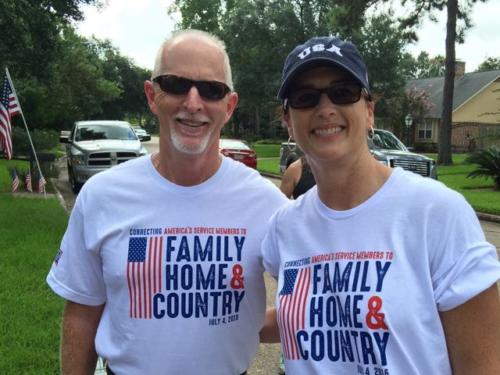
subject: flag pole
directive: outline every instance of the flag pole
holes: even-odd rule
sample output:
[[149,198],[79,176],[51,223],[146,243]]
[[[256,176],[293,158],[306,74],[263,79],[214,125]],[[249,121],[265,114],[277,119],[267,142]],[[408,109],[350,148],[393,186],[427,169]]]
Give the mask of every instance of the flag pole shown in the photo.
[[[15,87],[11,78],[8,68],[7,67],[5,68],[6,72],[7,78],[14,94],[18,102],[20,112],[24,123],[29,140],[35,159],[40,176],[40,180],[45,181],[45,179],[42,173],[36,152],[30,134],[24,115],[19,99],[16,92]],[[44,186],[44,196],[46,199],[46,191]]]

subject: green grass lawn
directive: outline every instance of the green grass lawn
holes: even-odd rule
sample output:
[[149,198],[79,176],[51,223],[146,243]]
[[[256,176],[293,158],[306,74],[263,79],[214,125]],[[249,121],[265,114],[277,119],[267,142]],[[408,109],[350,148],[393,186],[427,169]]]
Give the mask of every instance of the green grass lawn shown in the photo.
[[69,217],[55,197],[46,198],[36,193],[25,196],[13,196],[10,192],[12,182],[7,167],[14,166],[20,170],[28,170],[28,162],[0,160],[0,273],[2,277],[2,285],[0,289],[0,374],[58,374],[59,328],[63,305],[63,300],[51,292],[45,282],[45,278],[57,250]]
[[[453,166],[438,166],[438,179],[449,187],[461,193],[476,211],[486,213],[500,215],[500,192],[493,190],[494,183],[492,178],[467,178],[468,173],[475,169],[475,165],[464,162],[468,154],[453,154]],[[427,154],[430,158],[437,159],[437,154]]]
[[278,175],[280,174],[279,167],[279,157],[274,157],[270,158],[258,159],[258,161],[257,166],[259,171],[264,172],[270,173]]
[[[64,301],[51,292],[45,282],[45,278],[57,251],[68,219],[66,213],[55,198],[44,199],[41,195],[34,198],[15,197],[8,193],[0,192],[0,273],[3,279],[0,294],[0,374],[58,374],[58,356],[60,321]],[[0,171],[4,175],[3,167]]]
[[256,152],[258,157],[258,161],[257,166],[259,171],[264,172],[275,174],[280,174],[279,169],[279,164],[280,144],[264,144],[256,143],[251,146]]
[[262,144],[256,143],[252,145],[252,148],[256,151],[258,158],[262,158],[275,157],[279,158],[280,146],[280,144]]

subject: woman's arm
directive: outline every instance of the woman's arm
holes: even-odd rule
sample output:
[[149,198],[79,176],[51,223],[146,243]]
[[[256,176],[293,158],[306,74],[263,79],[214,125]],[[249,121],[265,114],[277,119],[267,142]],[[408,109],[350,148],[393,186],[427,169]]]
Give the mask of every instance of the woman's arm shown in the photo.
[[495,284],[483,292],[461,305],[449,311],[441,312],[441,320],[444,328],[453,375],[470,374],[500,374],[500,308],[498,288]]
[[276,309],[274,308],[267,308],[266,315],[264,325],[261,330],[259,334],[261,343],[276,343],[280,342],[280,338],[278,326],[277,322]]
[[282,177],[281,182],[280,189],[288,198],[292,198],[293,192],[300,179],[301,175],[301,171],[302,165],[301,159],[298,159],[289,166],[285,171]]

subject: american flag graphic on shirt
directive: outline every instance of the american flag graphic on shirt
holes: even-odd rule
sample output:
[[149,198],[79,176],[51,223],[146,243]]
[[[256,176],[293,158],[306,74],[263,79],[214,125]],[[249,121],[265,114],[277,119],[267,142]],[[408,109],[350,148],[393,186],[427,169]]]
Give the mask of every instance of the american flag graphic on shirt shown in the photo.
[[301,269],[293,268],[284,270],[284,283],[279,295],[280,304],[277,312],[284,357],[290,360],[299,359],[299,354],[296,336],[296,332],[305,328],[305,319],[306,303],[309,291],[310,279],[310,268],[303,268]]
[[162,257],[163,239],[160,235],[150,237],[133,237],[129,238],[129,242],[127,268],[127,279],[129,292],[130,318],[152,319],[152,300],[154,295],[162,291],[162,271],[161,263]]

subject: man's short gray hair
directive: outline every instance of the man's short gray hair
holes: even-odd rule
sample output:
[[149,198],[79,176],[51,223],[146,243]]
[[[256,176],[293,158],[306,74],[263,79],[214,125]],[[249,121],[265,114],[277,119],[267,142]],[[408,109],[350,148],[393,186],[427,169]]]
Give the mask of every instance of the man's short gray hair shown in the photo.
[[225,44],[221,39],[214,35],[204,31],[192,29],[176,31],[171,37],[163,42],[158,51],[156,56],[155,63],[151,79],[152,79],[162,74],[162,69],[164,50],[177,40],[188,37],[194,37],[211,44],[222,52],[224,57],[223,63],[226,82],[225,82],[232,91],[233,89],[233,85],[231,67]]

